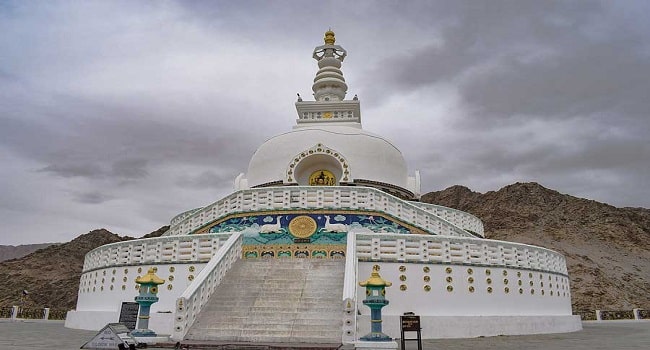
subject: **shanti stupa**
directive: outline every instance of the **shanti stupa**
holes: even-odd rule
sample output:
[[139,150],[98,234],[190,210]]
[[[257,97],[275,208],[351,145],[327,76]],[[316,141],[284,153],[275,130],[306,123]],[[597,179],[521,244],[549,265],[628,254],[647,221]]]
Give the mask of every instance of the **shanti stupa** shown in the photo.
[[393,143],[362,128],[359,98],[345,99],[348,89],[341,68],[347,52],[335,42],[334,32],[327,31],[324,44],[315,48],[313,55],[319,65],[312,89],[315,100],[295,102],[298,118],[290,131],[270,138],[252,155],[247,172],[235,177],[235,192],[209,205],[182,213],[171,219],[170,229],[161,237],[120,242],[99,247],[86,255],[79,287],[77,308],[67,314],[66,327],[97,330],[119,318],[121,302],[132,302],[137,293],[136,279],[152,268],[166,282],[159,287],[159,301],[152,306],[149,327],[159,334],[169,334],[174,341],[186,339],[233,341],[353,343],[370,330],[369,309],[362,304],[366,290],[358,285],[376,268],[392,286],[385,291],[390,304],[383,309],[383,331],[390,336],[399,337],[399,316],[410,311],[421,317],[422,338],[467,337],[513,334],[568,332],[581,329],[579,316],[573,316],[565,257],[556,252],[536,246],[484,239],[483,223],[476,216],[454,209],[420,202],[420,174],[409,175],[403,155]]

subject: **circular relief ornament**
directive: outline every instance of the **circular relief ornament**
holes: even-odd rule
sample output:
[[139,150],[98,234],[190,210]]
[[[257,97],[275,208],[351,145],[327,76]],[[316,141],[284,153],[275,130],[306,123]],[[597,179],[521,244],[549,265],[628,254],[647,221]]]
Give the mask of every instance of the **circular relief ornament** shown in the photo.
[[423,267],[423,272],[428,273],[430,272],[430,268],[428,266],[424,266],[426,267]]
[[401,291],[405,291],[407,290],[407,286],[405,284],[401,284],[403,285],[400,285],[400,289]]
[[400,265],[402,266],[399,266],[399,271],[402,272],[406,271],[406,267],[404,265]]
[[426,292],[430,292],[431,290],[431,289],[430,285],[426,285],[425,284],[424,289]]
[[312,218],[303,214],[302,216],[298,216],[292,219],[289,224],[289,230],[292,235],[298,238],[307,238],[314,234],[318,227],[316,221]]

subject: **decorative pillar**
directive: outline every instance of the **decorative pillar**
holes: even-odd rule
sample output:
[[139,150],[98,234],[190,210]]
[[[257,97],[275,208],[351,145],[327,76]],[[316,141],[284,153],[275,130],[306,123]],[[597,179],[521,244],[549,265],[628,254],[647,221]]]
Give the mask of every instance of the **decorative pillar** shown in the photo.
[[385,288],[390,287],[393,283],[383,280],[379,274],[379,266],[375,264],[370,278],[365,281],[359,282],[359,286],[366,287],[366,299],[363,300],[363,304],[367,306],[371,309],[371,332],[359,339],[363,341],[382,342],[388,342],[392,341],[392,338],[382,332],[382,324],[381,309],[385,306],[389,304],[389,302],[385,297]]
[[150,315],[150,309],[151,305],[159,300],[157,296],[158,289],[158,285],[165,283],[164,280],[155,275],[154,269],[150,268],[147,273],[147,274],[141,277],[137,278],[135,282],[139,285],[139,295],[135,297],[135,301],[139,304],[140,308],[137,328],[131,332],[131,335],[137,337],[153,337],[157,336],[155,332],[149,329],[148,326]]

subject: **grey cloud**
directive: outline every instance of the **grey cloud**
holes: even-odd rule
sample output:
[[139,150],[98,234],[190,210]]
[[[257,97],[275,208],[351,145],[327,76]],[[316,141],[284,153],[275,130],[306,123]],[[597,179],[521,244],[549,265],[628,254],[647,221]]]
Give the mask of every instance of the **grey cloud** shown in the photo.
[[633,42],[618,41],[605,44],[595,43],[577,48],[570,52],[563,52],[546,60],[530,62],[522,62],[513,57],[502,60],[497,68],[484,73],[462,84],[460,90],[467,104],[477,108],[477,113],[486,114],[498,117],[517,115],[527,116],[536,115],[563,117],[607,111],[616,111],[623,114],[643,114],[650,110],[650,101],[644,97],[645,92],[650,91],[650,59],[637,51]]
[[[295,116],[292,104],[295,92],[308,96],[316,65],[310,57],[312,47],[322,43],[322,33],[330,25],[337,33],[337,41],[350,52],[343,67],[352,94],[360,94],[365,128],[393,139],[408,159],[410,167],[422,169],[424,191],[460,184],[485,192],[516,181],[537,181],[558,190],[620,205],[649,205],[647,185],[650,123],[648,113],[650,30],[647,2],[513,1],[412,1],[407,6],[392,1],[307,3],[283,2],[219,2],[207,1],[47,3],[12,2],[0,10],[0,155],[13,160],[0,191],[8,203],[0,203],[0,220],[14,223],[5,232],[29,231],[30,216],[49,215],[61,224],[61,231],[84,232],[99,225],[143,234],[183,210],[213,201],[230,190],[234,176],[244,171],[255,148],[266,139],[291,127]],[[42,188],[54,189],[43,202]],[[84,213],[82,231],[79,217],[68,213]],[[42,232],[33,224],[31,232]]]
[[137,179],[145,177],[149,174],[146,168],[148,161],[147,159],[123,159],[115,162],[112,166],[112,176],[120,178],[129,179]]
[[103,178],[105,175],[105,171],[95,164],[88,163],[72,164],[62,164],[51,164],[38,170],[38,171],[51,173],[65,178],[74,177],[99,178]]
[[96,191],[91,192],[87,192],[79,193],[74,194],[74,198],[77,202],[85,204],[101,204],[113,198],[112,196],[109,196]]
[[181,187],[202,189],[207,188],[221,188],[231,184],[234,179],[233,174],[237,174],[238,169],[225,168],[222,166],[218,168],[219,172],[212,170],[204,171],[198,174],[186,174],[176,180],[176,184]]

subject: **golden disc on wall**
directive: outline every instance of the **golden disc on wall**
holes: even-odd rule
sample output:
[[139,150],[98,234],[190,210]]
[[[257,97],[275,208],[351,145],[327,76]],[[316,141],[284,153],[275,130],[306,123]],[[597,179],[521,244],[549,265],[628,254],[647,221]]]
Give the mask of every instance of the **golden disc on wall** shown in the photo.
[[316,221],[312,218],[305,215],[294,217],[290,222],[288,226],[290,233],[294,236],[298,238],[307,238],[314,234],[318,227]]

